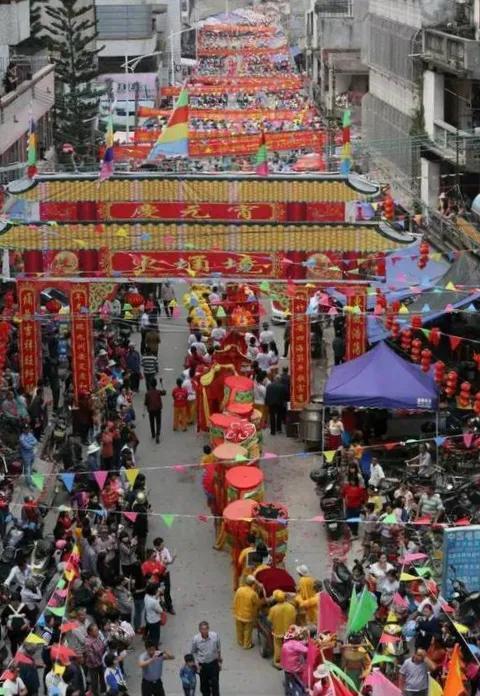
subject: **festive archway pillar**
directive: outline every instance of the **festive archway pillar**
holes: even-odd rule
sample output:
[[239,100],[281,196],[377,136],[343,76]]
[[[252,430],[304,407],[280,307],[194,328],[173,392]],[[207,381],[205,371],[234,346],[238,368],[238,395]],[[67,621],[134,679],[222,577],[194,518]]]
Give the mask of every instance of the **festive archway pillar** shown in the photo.
[[295,293],[290,300],[291,322],[290,353],[290,373],[291,377],[290,400],[292,410],[301,410],[309,403],[311,395],[311,352],[310,321],[307,311],[309,300],[309,289],[303,286],[295,286]]
[[38,300],[40,289],[39,284],[31,280],[17,280],[18,309],[21,320],[19,332],[19,360],[21,384],[27,393],[33,393],[42,374],[42,355],[41,334],[37,311],[38,307]]
[[367,325],[366,321],[367,299],[367,286],[350,287],[346,290],[347,304],[350,311],[346,312],[345,335],[345,359],[350,360],[358,357],[364,353],[366,349],[367,339]]
[[75,400],[78,400],[79,394],[92,391],[94,381],[94,367],[92,321],[90,314],[90,283],[71,283],[70,288],[71,335],[72,369]]

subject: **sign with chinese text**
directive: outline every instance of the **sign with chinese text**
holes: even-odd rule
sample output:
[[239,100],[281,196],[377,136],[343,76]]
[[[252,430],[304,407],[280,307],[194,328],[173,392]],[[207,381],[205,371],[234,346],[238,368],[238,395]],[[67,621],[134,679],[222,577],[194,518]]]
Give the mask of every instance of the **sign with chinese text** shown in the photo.
[[306,287],[295,287],[295,293],[290,302],[291,312],[290,363],[291,385],[290,401],[292,410],[301,410],[309,403],[311,392],[311,356],[310,321],[307,312],[309,297],[309,292]]
[[456,578],[465,583],[468,592],[476,592],[480,590],[480,524],[466,527],[444,528],[443,545],[442,595],[448,600],[454,591],[452,583]]
[[22,385],[27,393],[33,392],[41,375],[41,346],[40,329],[39,324],[35,317],[37,305],[37,289],[34,283],[27,281],[18,280],[17,286],[19,311],[21,318],[19,341],[20,375]]
[[81,392],[90,392],[93,386],[93,367],[91,319],[89,315],[89,287],[87,283],[79,283],[71,285],[70,304],[71,312],[72,358],[73,380],[76,400]]
[[367,336],[366,325],[366,302],[367,298],[366,291],[366,287],[352,288],[347,294],[347,305],[351,308],[358,308],[358,313],[350,311],[346,313],[345,330],[346,360],[350,360],[358,357],[364,353],[366,349],[366,340]]
[[254,277],[272,276],[276,273],[277,259],[275,254],[220,252],[209,252],[203,253],[174,251],[170,252],[116,252],[111,255],[111,272],[144,277],[195,277],[208,276],[214,273],[222,273],[229,276]]

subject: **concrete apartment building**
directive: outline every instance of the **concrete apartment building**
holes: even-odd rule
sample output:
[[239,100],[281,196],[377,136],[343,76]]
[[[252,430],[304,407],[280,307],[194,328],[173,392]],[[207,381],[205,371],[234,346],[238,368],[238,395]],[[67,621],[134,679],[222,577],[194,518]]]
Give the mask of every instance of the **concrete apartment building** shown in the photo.
[[311,78],[312,95],[328,115],[334,115],[337,104],[342,103],[341,95],[348,93],[350,102],[359,106],[362,97],[368,90],[368,67],[362,63],[361,54],[365,21],[368,10],[368,0],[311,0],[306,14],[305,39],[305,55],[307,72]]
[[[473,198],[480,188],[480,0],[318,0],[313,5],[313,15],[307,13],[307,35],[312,37],[311,47],[307,52],[307,65],[323,106],[330,107],[328,79],[338,92],[338,74],[333,80],[324,60],[315,61],[315,56],[341,49],[349,50],[360,42],[360,63],[368,69],[368,93],[362,98],[362,146],[371,171],[392,181],[396,195],[407,202],[420,198],[427,206],[436,207],[439,193],[457,188],[465,198]],[[340,10],[350,13],[351,19],[347,16],[337,17]],[[337,16],[332,15],[331,9],[336,8]],[[347,31],[349,20],[354,25]],[[322,15],[330,9],[330,16]],[[339,20],[344,31],[339,30]]]
[[0,184],[4,184],[13,179],[23,175],[25,169],[27,142],[30,118],[34,118],[37,124],[38,140],[41,149],[48,150],[52,143],[52,116],[51,112],[54,102],[54,67],[49,63],[46,51],[40,49],[30,38],[30,0],[0,0]]

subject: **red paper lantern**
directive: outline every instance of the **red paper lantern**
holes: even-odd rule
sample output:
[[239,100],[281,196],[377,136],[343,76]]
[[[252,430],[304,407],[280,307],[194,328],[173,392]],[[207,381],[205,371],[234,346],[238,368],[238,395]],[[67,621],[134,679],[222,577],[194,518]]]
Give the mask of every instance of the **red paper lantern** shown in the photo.
[[441,333],[439,328],[437,327],[433,327],[430,331],[429,337],[429,341],[436,347],[439,345],[441,338]]
[[430,251],[430,248],[428,242],[424,241],[422,241],[419,248],[419,251],[421,255],[428,255]]
[[411,321],[411,325],[413,329],[421,329],[422,325],[422,320],[421,316],[417,315],[413,315]]
[[398,300],[394,300],[391,304],[391,309],[393,313],[398,313],[400,309],[401,305],[400,301]]
[[56,299],[51,298],[46,304],[46,308],[49,314],[57,314],[60,310],[62,307],[61,302]]
[[384,215],[387,220],[393,220],[395,216],[395,206],[393,198],[390,196],[386,196],[384,200]]
[[385,326],[388,331],[391,331],[393,326],[394,319],[393,315],[389,313],[390,314],[387,314],[385,322]]
[[475,395],[474,399],[474,403],[473,407],[476,415],[480,415],[480,392],[477,392]]
[[429,371],[431,365],[432,353],[429,349],[425,349],[421,351],[421,367],[422,371],[427,372]]
[[422,343],[420,339],[415,339],[412,341],[411,348],[411,357],[414,362],[419,362],[420,360],[420,356],[422,345]]
[[391,329],[393,339],[394,338],[395,339],[399,337],[400,331],[400,326],[398,322],[393,322]]
[[407,351],[410,349],[412,341],[412,331],[409,329],[403,329],[401,332],[401,346],[402,350]]
[[125,301],[130,304],[133,308],[137,308],[144,304],[144,298],[142,294],[140,293],[136,293],[130,292],[125,295]]
[[441,384],[443,382],[445,371],[445,365],[446,364],[441,361],[437,361],[434,365],[434,379],[437,384]]
[[467,380],[460,385],[460,389],[459,402],[461,407],[466,408],[470,405],[471,392],[471,385]]

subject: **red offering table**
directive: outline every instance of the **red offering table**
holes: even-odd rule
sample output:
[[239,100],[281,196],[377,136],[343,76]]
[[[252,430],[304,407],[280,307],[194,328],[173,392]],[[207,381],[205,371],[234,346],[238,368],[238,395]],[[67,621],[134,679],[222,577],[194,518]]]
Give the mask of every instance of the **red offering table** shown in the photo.
[[233,570],[234,577],[232,582],[235,590],[238,583],[238,559],[241,551],[248,546],[248,536],[252,520],[255,501],[248,499],[239,499],[228,504],[225,508],[223,514],[223,519],[226,536],[226,540],[231,549]]
[[263,500],[264,494],[264,473],[258,468],[250,466],[237,466],[226,471],[225,479],[225,483],[227,491],[227,498],[229,502],[241,499],[251,499],[259,502]]

